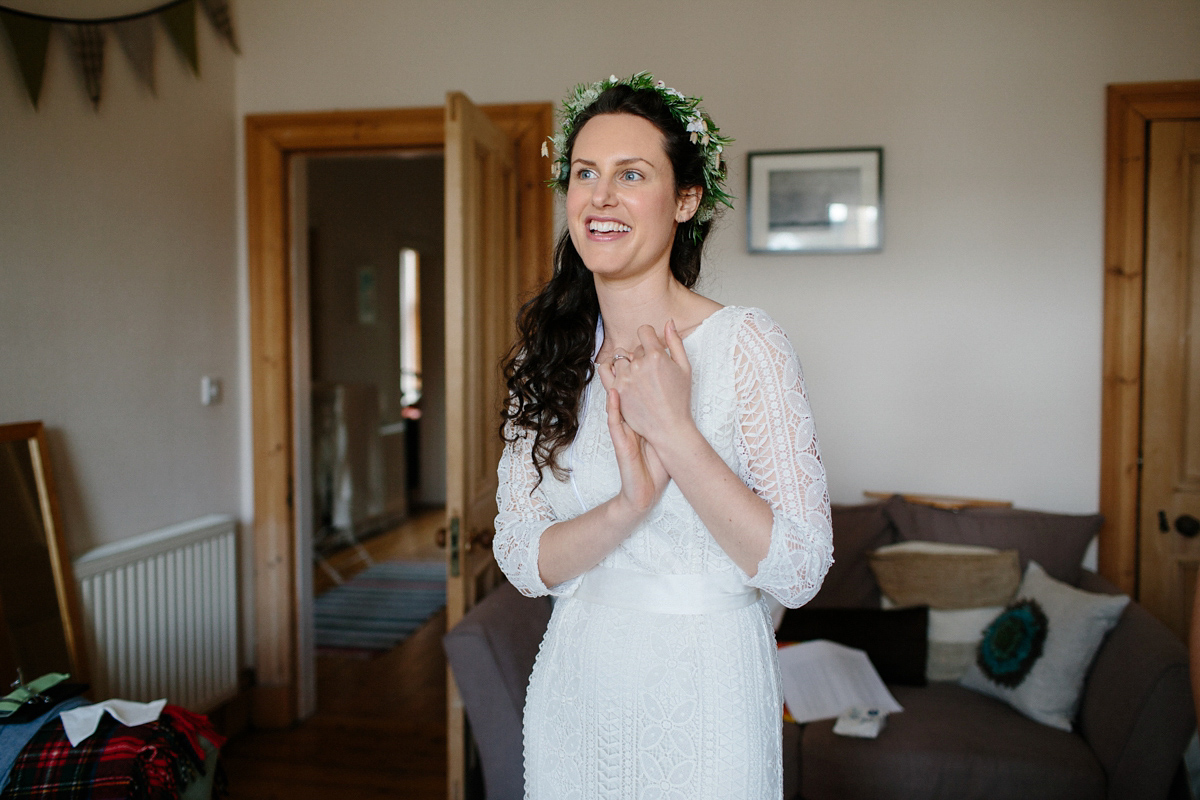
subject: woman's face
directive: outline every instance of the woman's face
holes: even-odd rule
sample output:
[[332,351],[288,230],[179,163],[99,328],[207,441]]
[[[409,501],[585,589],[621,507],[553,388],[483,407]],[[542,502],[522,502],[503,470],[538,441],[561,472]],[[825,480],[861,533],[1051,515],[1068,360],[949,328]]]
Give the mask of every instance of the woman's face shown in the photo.
[[661,132],[651,122],[632,114],[603,114],[590,119],[575,137],[566,200],[568,227],[572,240],[585,265],[596,275],[617,278],[637,276],[656,269],[669,269],[669,258],[676,225],[692,217],[699,199],[698,190],[690,190],[677,197],[672,166],[666,153]]

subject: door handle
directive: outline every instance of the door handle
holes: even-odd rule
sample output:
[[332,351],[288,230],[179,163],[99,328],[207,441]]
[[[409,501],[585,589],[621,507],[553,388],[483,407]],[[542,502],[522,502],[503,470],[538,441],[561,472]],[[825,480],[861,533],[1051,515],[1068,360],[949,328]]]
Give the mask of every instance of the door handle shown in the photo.
[[1183,514],[1176,518],[1174,522],[1175,529],[1183,536],[1187,538],[1193,538],[1200,534],[1200,520],[1189,514]]
[[479,528],[469,538],[466,543],[466,549],[468,552],[472,551],[477,547],[490,550],[494,536],[494,531],[490,528]]

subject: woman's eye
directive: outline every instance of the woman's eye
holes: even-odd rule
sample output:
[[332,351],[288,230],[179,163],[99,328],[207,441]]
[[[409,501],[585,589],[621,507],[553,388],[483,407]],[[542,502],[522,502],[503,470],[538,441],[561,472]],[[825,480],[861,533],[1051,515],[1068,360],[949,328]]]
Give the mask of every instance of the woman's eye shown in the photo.
[[594,171],[589,168],[583,167],[585,168],[579,168],[576,173],[576,177],[580,179],[590,179],[594,177]]
[[641,174],[634,170],[626,170],[622,176],[624,180],[638,180],[641,178]]

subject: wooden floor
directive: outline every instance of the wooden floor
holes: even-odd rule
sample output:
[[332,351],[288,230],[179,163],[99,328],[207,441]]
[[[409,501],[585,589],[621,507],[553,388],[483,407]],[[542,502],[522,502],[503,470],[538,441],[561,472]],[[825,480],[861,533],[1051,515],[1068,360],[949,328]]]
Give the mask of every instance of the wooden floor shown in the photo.
[[[440,640],[446,629],[444,610],[402,644],[385,655],[370,660],[322,656],[317,659],[318,702],[315,716],[286,731],[250,731],[232,738],[223,750],[232,800],[355,800],[385,797],[442,800],[446,797],[446,663]],[[422,514],[399,529],[366,542],[372,558],[443,558],[445,553],[435,544],[436,531],[444,518],[442,510]],[[353,556],[341,554],[330,561],[345,578],[361,568]]]

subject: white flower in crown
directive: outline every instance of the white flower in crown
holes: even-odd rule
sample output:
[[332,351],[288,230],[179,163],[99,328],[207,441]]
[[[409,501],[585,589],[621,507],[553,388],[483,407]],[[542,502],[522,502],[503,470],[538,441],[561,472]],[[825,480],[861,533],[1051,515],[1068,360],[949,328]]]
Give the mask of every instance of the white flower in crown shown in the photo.
[[541,155],[544,159],[549,157],[549,139],[542,142],[541,147]]

